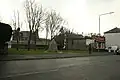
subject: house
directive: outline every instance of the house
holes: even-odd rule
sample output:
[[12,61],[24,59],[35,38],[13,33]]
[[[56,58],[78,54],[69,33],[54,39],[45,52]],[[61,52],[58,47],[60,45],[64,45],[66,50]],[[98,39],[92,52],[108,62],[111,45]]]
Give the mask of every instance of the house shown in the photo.
[[[28,31],[21,31],[19,34],[19,42],[21,43],[25,42],[26,43],[29,39],[30,32]],[[17,41],[15,30],[14,29],[12,42],[16,43]],[[31,41],[34,41],[34,38],[35,34],[33,33],[32,32]],[[39,37],[37,33],[36,38],[36,40],[39,40]]]
[[86,39],[86,45],[89,46],[89,44],[90,44],[94,43],[94,39]]
[[73,50],[85,50],[86,48],[86,41],[81,34],[70,33],[67,33],[63,34],[59,34],[59,35],[55,37],[55,39],[58,45],[58,49],[62,49]]
[[67,34],[67,38],[66,36],[67,42],[67,49],[71,49],[76,50],[76,49],[83,50],[86,48],[86,41],[83,37],[82,35],[78,34]]
[[[21,31],[20,34],[19,41],[19,45],[22,45],[25,49],[27,47],[30,33],[29,31]],[[50,40],[49,39],[45,40],[47,39],[41,38],[40,39],[37,33],[36,38],[36,46],[39,46],[44,45],[42,46],[47,45],[49,45],[45,43],[47,42],[45,41],[47,41],[48,44],[50,42]],[[13,40],[12,38],[11,45],[13,46],[10,46],[15,48],[17,43],[16,34],[14,32],[13,36]],[[32,32],[31,41],[31,45],[33,45],[34,47],[35,36],[34,32],[33,34]]]
[[64,48],[68,50],[86,50],[87,49],[89,44],[92,44],[92,48],[96,51],[97,50],[104,50],[105,48],[105,37],[104,36],[100,36],[94,35],[92,37],[86,36],[81,35],[81,34],[70,33],[67,33],[63,34],[59,34],[58,37],[57,35],[55,39],[58,45],[58,49],[64,49]]
[[[30,31],[21,31],[20,34],[20,40],[28,40],[29,39]],[[35,40],[34,39],[35,34],[33,33],[32,32],[31,40]],[[36,39],[39,39],[39,37],[37,33],[36,35]],[[17,39],[16,38],[15,35],[13,38],[13,40]],[[15,37],[15,39],[14,38]]]
[[112,29],[108,31],[104,32],[105,40],[106,44],[106,48],[110,47],[111,46],[116,46],[120,47],[120,28],[115,27],[115,28]]
[[28,40],[29,38],[30,32],[28,31],[22,31],[20,32],[21,34],[20,40]]
[[93,48],[96,50],[104,50],[105,48],[105,37],[103,36],[96,36],[92,39],[94,39],[94,44]]

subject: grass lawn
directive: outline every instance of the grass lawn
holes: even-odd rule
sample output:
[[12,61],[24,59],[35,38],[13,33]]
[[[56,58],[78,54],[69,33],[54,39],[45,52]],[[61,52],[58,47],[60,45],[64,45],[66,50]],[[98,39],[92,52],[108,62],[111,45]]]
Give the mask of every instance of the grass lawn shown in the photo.
[[14,48],[10,48],[9,50],[8,48],[8,53],[11,54],[18,54],[22,55],[26,54],[30,55],[28,54],[48,54],[61,53],[87,53],[89,51],[76,50],[64,50],[56,52],[55,51],[51,51],[39,50],[38,49],[36,50],[31,49],[29,52],[27,49],[19,49],[18,51]]
[[10,48],[9,50],[8,48],[8,53],[11,54],[22,54],[20,55],[25,54],[29,54],[27,55],[32,54],[43,54],[52,53],[56,53],[54,52],[50,52],[43,50],[37,50],[39,49],[35,50],[32,49],[28,51],[27,49],[19,49],[18,51],[14,48]]
[[61,52],[68,53],[87,53],[89,51],[85,50],[64,50]]

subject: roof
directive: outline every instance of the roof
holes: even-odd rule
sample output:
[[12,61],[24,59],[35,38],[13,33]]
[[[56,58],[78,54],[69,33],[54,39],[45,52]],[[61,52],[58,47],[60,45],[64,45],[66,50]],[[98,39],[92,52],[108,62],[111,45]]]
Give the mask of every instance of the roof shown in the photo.
[[[67,33],[66,36],[67,39],[73,39],[74,40],[83,39],[83,36],[81,34],[77,34]],[[55,37],[56,41],[63,41],[65,39],[65,35],[64,34],[60,34]]]
[[112,29],[108,31],[104,32],[104,34],[109,33],[120,33],[120,28],[115,27],[115,28]]
[[[46,40],[46,38],[39,38],[39,40]],[[47,41],[50,41],[50,39],[47,39]]]
[[67,34],[67,38],[72,39],[80,39],[84,37],[80,34]]
[[21,33],[30,33],[30,31],[21,31]]

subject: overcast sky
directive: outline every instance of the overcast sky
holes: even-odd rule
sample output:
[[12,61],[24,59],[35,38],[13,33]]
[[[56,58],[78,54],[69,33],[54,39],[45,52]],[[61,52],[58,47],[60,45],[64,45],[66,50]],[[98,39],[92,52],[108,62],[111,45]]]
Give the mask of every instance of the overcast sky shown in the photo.
[[[67,21],[68,21],[69,27],[70,28],[74,28],[74,31],[81,33],[84,32],[84,33],[88,33],[92,32],[94,33],[98,33],[98,15],[101,14],[109,12],[115,12],[114,14],[110,14],[102,16],[101,17],[101,33],[105,32],[106,31],[115,27],[120,27],[120,0],[36,0],[37,3],[42,5],[44,8],[48,8],[53,9],[60,13],[63,18]],[[2,18],[3,22],[5,22],[11,24],[11,21],[14,9],[15,10],[19,10],[20,12],[20,17],[23,22],[25,19],[24,4],[23,4],[25,0],[0,0],[0,15]],[[24,24],[23,29],[24,30],[26,30],[26,26]]]

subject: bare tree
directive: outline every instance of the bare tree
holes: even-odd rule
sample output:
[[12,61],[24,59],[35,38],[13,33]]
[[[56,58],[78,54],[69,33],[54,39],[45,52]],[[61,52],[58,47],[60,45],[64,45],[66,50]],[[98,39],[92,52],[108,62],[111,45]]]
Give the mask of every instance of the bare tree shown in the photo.
[[46,24],[45,29],[46,27],[46,36],[47,38],[49,32],[51,36],[51,39],[53,39],[55,35],[57,35],[59,32],[61,28],[64,23],[64,21],[60,15],[58,14],[53,10],[49,13],[48,13],[45,24]]
[[45,21],[45,25],[46,35],[46,46],[48,43],[47,42],[49,31],[49,27],[50,23],[49,19],[49,15],[47,15],[47,17]]
[[41,5],[41,7],[37,7],[36,11],[35,12],[35,18],[36,18],[34,31],[35,33],[34,43],[35,45],[35,50],[36,48],[36,39],[37,37],[36,36],[38,36],[38,31],[42,31],[43,29],[44,28],[40,25],[44,24],[45,18],[44,11],[42,7]]
[[33,5],[34,1],[33,3],[31,0],[30,1],[26,0],[25,5],[26,14],[27,20],[29,27],[30,32],[28,42],[28,51],[30,48],[30,44],[32,35],[32,31],[34,27],[34,23],[33,20],[34,22],[33,11]]
[[26,0],[25,7],[26,12],[27,20],[29,27],[30,33],[28,43],[28,51],[30,48],[31,39],[34,32],[34,43],[36,46],[36,36],[38,33],[39,29],[41,29],[41,25],[44,21],[44,14],[42,6],[39,7],[37,4],[36,5],[34,0],[33,1],[31,0],[27,1],[29,0]]
[[15,11],[14,10],[14,16],[12,20],[12,23],[14,27],[14,31],[13,36],[17,41],[17,48],[16,48],[18,51],[19,47],[20,35],[20,29],[22,26],[22,22],[20,22],[19,13],[19,11],[17,11],[17,15]]

